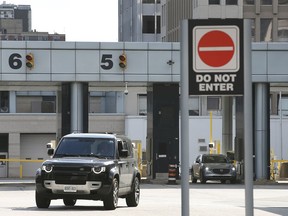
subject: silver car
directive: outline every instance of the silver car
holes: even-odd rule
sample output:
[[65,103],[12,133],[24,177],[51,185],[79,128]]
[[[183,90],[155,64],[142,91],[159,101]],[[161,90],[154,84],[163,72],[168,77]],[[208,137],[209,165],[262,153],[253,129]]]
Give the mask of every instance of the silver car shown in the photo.
[[232,183],[236,183],[236,169],[231,160],[226,156],[222,154],[200,154],[196,159],[191,168],[191,177],[192,183],[196,183],[199,178],[200,182],[204,184],[208,180],[220,180],[222,184],[223,183],[225,183],[227,179],[228,180]]

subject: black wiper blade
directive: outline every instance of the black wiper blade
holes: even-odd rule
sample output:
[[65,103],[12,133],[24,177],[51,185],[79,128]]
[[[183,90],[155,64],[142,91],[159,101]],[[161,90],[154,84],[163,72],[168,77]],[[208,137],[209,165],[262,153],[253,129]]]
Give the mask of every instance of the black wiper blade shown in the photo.
[[92,153],[90,154],[84,154],[82,156],[82,154],[78,156],[89,157],[95,157],[99,158],[99,155],[96,155]]
[[77,157],[80,155],[70,154],[58,154],[54,155],[54,157]]

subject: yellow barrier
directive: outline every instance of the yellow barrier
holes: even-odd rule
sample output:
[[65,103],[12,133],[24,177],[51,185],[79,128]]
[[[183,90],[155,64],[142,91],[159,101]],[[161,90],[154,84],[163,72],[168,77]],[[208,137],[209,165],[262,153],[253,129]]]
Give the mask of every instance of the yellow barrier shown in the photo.
[[[1,159],[0,157],[0,161],[7,162],[21,162],[19,163],[24,162],[34,162],[39,163],[39,162],[41,163],[45,160],[34,160],[30,159],[32,160],[28,159]],[[23,166],[24,165],[20,164],[19,171],[19,178],[22,178],[23,176]]]
[[288,160],[270,160],[270,179],[272,180],[276,180],[276,176],[279,175],[280,167],[281,167],[281,163],[283,163],[288,162]]

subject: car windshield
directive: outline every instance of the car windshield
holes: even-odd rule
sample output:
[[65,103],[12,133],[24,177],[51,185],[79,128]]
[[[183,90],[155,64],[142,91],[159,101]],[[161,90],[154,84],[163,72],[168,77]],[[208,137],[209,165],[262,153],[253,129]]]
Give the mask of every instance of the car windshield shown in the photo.
[[115,140],[113,139],[91,138],[63,138],[59,144],[54,156],[55,157],[60,157],[71,156],[75,157],[80,156],[101,157],[114,157],[115,147]]
[[208,156],[203,156],[202,162],[205,163],[227,163],[227,158],[225,156],[217,155],[206,155]]

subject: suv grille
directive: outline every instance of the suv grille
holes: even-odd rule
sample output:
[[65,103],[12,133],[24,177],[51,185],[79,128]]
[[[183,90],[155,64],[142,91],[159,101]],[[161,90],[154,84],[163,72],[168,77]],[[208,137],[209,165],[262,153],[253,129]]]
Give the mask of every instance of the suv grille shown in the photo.
[[91,171],[91,167],[63,167],[55,166],[53,169],[54,173],[55,183],[58,184],[70,184],[85,185],[88,178],[88,176]]
[[213,172],[216,174],[227,174],[231,171],[228,169],[213,169]]
[[89,172],[91,171],[91,167],[60,167],[56,166],[52,169],[55,171],[68,172]]

